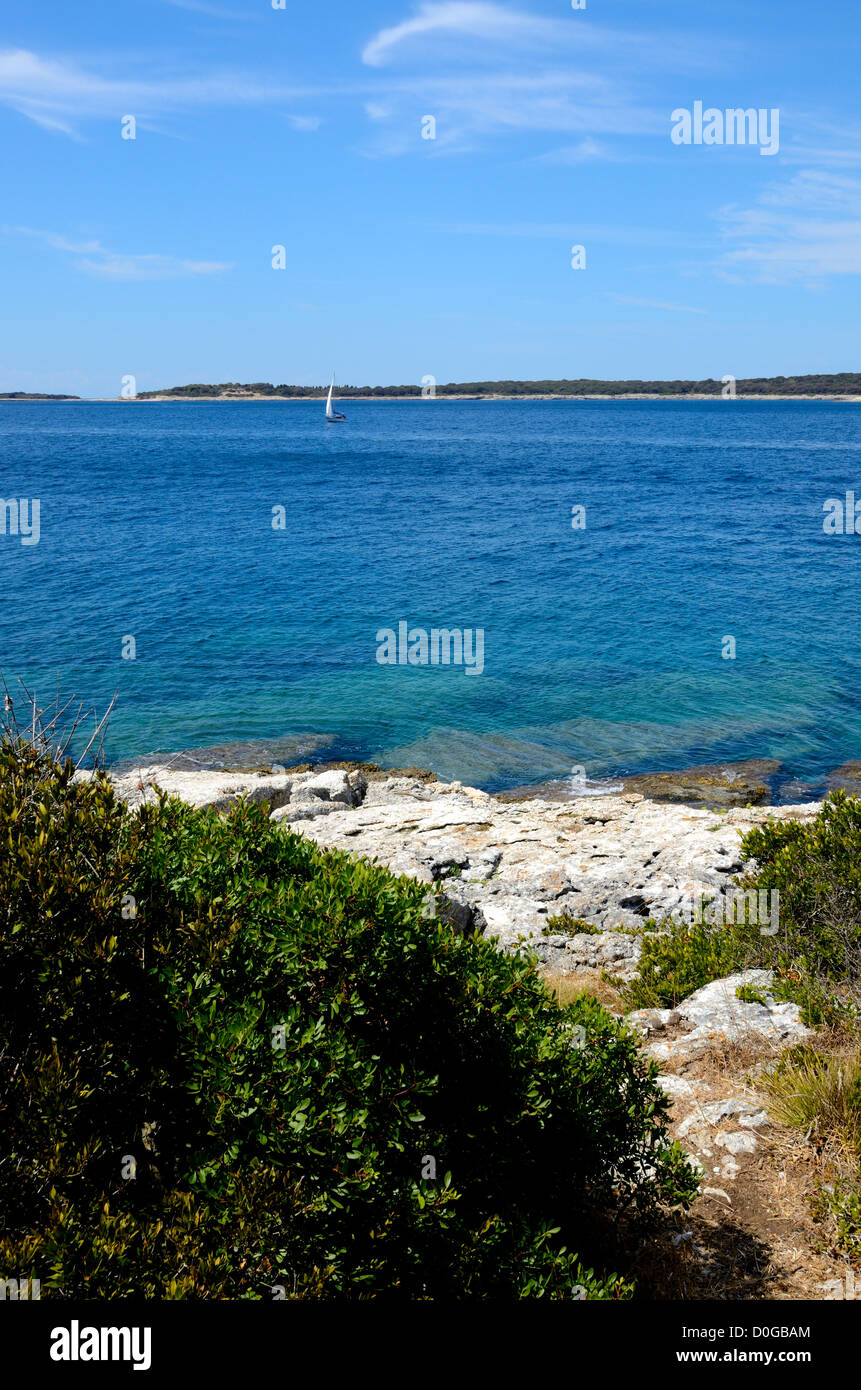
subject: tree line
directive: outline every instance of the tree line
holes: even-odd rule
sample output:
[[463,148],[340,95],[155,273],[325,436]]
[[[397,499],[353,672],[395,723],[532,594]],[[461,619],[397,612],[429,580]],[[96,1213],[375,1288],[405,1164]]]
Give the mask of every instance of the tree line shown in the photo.
[[[720,380],[710,378],[705,380],[573,379],[527,381],[515,380],[479,381],[435,385],[435,396],[481,397],[494,396],[616,396],[637,394],[676,397],[705,395],[720,397],[724,389]],[[861,394],[861,373],[740,378],[736,380],[736,394],[743,396],[793,396]],[[217,384],[198,383],[138,393],[139,400],[162,396],[182,397],[263,396],[315,399],[326,392],[327,386],[303,386],[265,382],[249,383],[226,382]],[[357,386],[346,384],[337,388],[339,397],[420,397],[424,389],[420,385]]]

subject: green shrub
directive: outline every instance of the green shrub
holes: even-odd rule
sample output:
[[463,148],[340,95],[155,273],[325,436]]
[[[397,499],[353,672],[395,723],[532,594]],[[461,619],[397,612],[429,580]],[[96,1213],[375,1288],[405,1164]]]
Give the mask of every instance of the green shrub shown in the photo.
[[7,1230],[20,1226],[48,1206],[53,1189],[62,1187],[71,1200],[94,1189],[109,1190],[119,1170],[114,1155],[141,1124],[154,1076],[164,1071],[175,1047],[172,1019],[143,957],[145,942],[141,925],[123,918],[123,900],[136,874],[125,839],[126,815],[103,781],[72,781],[71,766],[55,769],[31,748],[0,746],[0,821],[4,841],[0,864],[0,1117],[5,1160],[0,1166],[0,1187]]
[[767,1001],[765,992],[748,983],[744,983],[737,987],[735,993],[737,998],[742,1002],[755,1003],[765,1005]]
[[834,986],[839,986],[843,1005],[856,1006],[861,1002],[861,800],[837,790],[825,802],[821,811],[811,822],[773,821],[751,830],[742,840],[742,853],[757,860],[757,870],[744,883],[766,890],[780,891],[780,918],[777,936],[758,938],[758,956],[760,964],[774,969],[780,977],[779,994],[802,1003],[806,1019],[817,1023],[835,1017]]
[[621,990],[629,1008],[672,1008],[702,986],[742,968],[741,944],[734,928],[713,928],[702,922],[691,923],[667,918],[658,929],[652,920],[646,924],[652,931],[643,936],[638,976]]
[[861,1260],[861,1170],[852,1178],[843,1178],[831,1184],[822,1184],[811,1204],[812,1213],[815,1219],[825,1224],[828,1231],[829,1243],[834,1251],[843,1255],[853,1262]]
[[548,936],[559,934],[572,936],[578,934],[588,934],[593,935],[600,934],[600,928],[582,918],[578,918],[567,911],[549,916],[541,935]]
[[606,1221],[625,1212],[648,1223],[664,1204],[689,1203],[697,1180],[666,1132],[667,1101],[632,1037],[592,998],[560,1008],[544,988],[531,957],[507,954],[424,916],[425,886],[316,846],[272,824],[263,807],[243,803],[227,818],[164,799],[132,816],[100,776],[83,783],[23,748],[0,749],[0,817],[6,842],[0,877],[0,1126],[8,1140],[0,1174],[0,1273],[41,1278],[44,1297],[262,1298],[277,1286],[290,1298],[628,1297],[631,1287],[606,1268]]

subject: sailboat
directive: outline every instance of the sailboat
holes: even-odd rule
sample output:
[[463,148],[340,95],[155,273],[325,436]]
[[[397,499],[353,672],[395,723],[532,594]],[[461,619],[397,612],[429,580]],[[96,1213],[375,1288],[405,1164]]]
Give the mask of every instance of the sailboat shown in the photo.
[[333,391],[335,382],[334,373],[333,372],[328,394],[325,414],[326,422],[331,423],[346,420],[345,415],[334,410],[332,402]]

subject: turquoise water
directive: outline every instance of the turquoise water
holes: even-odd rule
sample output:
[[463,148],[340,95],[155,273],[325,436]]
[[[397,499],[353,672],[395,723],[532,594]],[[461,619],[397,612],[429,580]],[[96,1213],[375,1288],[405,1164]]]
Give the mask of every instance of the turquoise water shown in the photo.
[[[57,687],[100,710],[119,692],[106,746],[109,759],[246,741],[272,758],[326,743],[325,756],[418,764],[490,789],[566,775],[577,764],[593,779],[757,756],[782,760],[786,778],[815,783],[844,760],[861,757],[859,535],[825,535],[823,502],[861,488],[861,413],[850,403],[736,402],[345,402],[346,424],[326,427],[321,403],[11,403],[0,407],[0,495],[41,499],[39,544],[0,534],[0,666],[9,684],[21,677],[44,698]],[[483,630],[484,670],[470,676],[463,665],[379,665],[377,630],[413,627]],[[586,529],[571,529],[574,505],[586,506]],[[736,639],[736,659],[721,658],[726,635]],[[285,529],[273,529],[273,508],[284,507]],[[121,658],[127,637],[135,638],[136,659]]]

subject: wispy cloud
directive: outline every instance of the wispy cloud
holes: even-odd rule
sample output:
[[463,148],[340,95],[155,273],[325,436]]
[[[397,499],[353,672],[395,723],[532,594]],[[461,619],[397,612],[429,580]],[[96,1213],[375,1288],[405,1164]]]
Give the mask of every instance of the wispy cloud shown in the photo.
[[[483,54],[495,61],[506,51],[520,61],[527,51],[544,51],[561,56],[561,52],[607,51],[621,58],[639,56],[639,65],[646,58],[662,67],[677,64],[697,67],[714,62],[714,44],[707,55],[697,43],[691,44],[677,32],[661,33],[654,26],[638,31],[603,27],[571,11],[563,18],[550,18],[487,0],[426,0],[411,17],[379,31],[365,45],[361,58],[367,66],[383,67],[398,57],[426,57],[429,52],[462,58],[475,65]],[[723,45],[736,47],[730,39]],[[478,41],[465,45],[464,39]]]
[[845,119],[838,122],[823,116],[821,112],[797,110],[791,119],[795,130],[804,132],[803,139],[796,135],[781,144],[781,164],[803,165],[805,169],[837,167],[861,163],[861,125],[854,121]]
[[316,131],[320,126],[322,122],[321,118],[317,116],[291,114],[287,113],[286,119],[293,129],[299,132],[308,133]]
[[[658,108],[643,98],[644,71],[673,70],[687,74],[699,67],[709,66],[735,46],[733,39],[706,47],[674,33],[661,33],[653,27],[637,32],[602,27],[574,12],[555,19],[484,0],[436,0],[421,4],[413,15],[376,33],[363,47],[363,64],[380,72],[380,84],[372,102],[378,124],[385,120],[379,113],[385,106],[390,129],[377,134],[377,151],[393,155],[414,148],[415,103],[437,118],[437,141],[426,145],[425,154],[481,145],[489,136],[531,131],[578,134],[580,141],[557,153],[555,163],[619,158],[594,137],[616,134],[635,135],[666,134],[666,102]],[[393,80],[388,71],[398,65],[412,75]]]
[[605,143],[588,136],[575,144],[546,152],[538,157],[537,162],[542,164],[573,165],[594,161],[611,162],[623,162],[627,157]]
[[24,227],[3,228],[4,233],[38,238],[54,249],[72,256],[75,269],[92,276],[109,281],[137,281],[170,279],[219,274],[232,268],[232,263],[186,259],[154,253],[122,253],[109,250],[96,240],[75,242],[55,233]]
[[413,17],[393,26],[384,28],[369,41],[362,53],[362,61],[371,66],[381,66],[392,58],[396,50],[411,45],[414,40],[440,36],[477,39],[487,42],[516,40],[520,43],[539,43],[559,36],[561,28],[558,22],[510,10],[496,4],[470,2],[463,0],[445,0],[445,3],[424,3]]
[[612,293],[609,297],[618,304],[678,313],[685,313],[703,315],[707,315],[708,311],[704,308],[676,304],[659,300],[655,300]]
[[206,0],[163,0],[161,2],[177,8],[219,19],[236,20],[248,20],[257,21],[260,16],[248,10],[242,11],[228,9],[216,4],[211,4]]
[[215,73],[199,76],[139,79],[131,77],[104,77],[67,59],[45,57],[28,50],[0,50],[0,101],[43,126],[72,135],[76,133],[73,121],[89,117],[109,117],[117,120],[129,112],[140,118],[167,112],[198,107],[272,104],[308,95],[306,90],[239,74]]
[[795,281],[819,284],[831,276],[861,274],[861,179],[821,170],[803,170],[785,183],[771,185],[751,207],[726,206],[717,214],[724,241],[733,247],[720,256],[716,268],[723,277],[737,283],[752,279],[768,283],[783,284]]
[[[490,138],[517,134],[576,134],[589,141],[597,136],[660,134],[666,130],[666,112],[649,110],[634,99],[627,89],[594,72],[552,69],[533,72],[506,71],[492,74],[426,76],[379,86],[375,98],[366,102],[366,113],[378,123],[389,123],[379,136],[382,153],[396,154],[414,150],[418,128],[418,111],[435,115],[437,138],[425,146],[427,154],[446,147],[473,148]],[[593,145],[591,158],[597,158]]]
[[[605,141],[614,136],[666,135],[666,102],[655,103],[647,84],[655,73],[666,69],[684,74],[727,57],[734,40],[694,44],[678,32],[662,33],[653,26],[638,32],[604,29],[572,11],[563,18],[550,18],[486,0],[440,0],[420,5],[415,14],[372,35],[362,50],[364,65],[360,81],[343,76],[319,84],[291,85],[265,74],[218,71],[191,73],[102,73],[71,58],[17,49],[0,50],[0,101],[46,129],[78,137],[84,121],[133,114],[144,123],[172,113],[204,108],[293,105],[306,100],[344,99],[361,102],[374,130],[366,154],[395,155],[415,150],[419,121],[426,112],[436,116],[437,138],[418,147],[427,155],[483,148],[490,139],[518,134],[557,135],[572,142],[546,155],[547,161],[562,164],[618,160],[623,156]],[[211,0],[166,0],[179,8],[226,17],[234,13]],[[319,116],[283,113],[297,131],[313,131]]]
[[22,101],[20,105],[11,103],[20,114],[25,116],[44,129],[63,133],[73,139],[80,140],[78,132],[64,119],[49,114],[35,105]]

